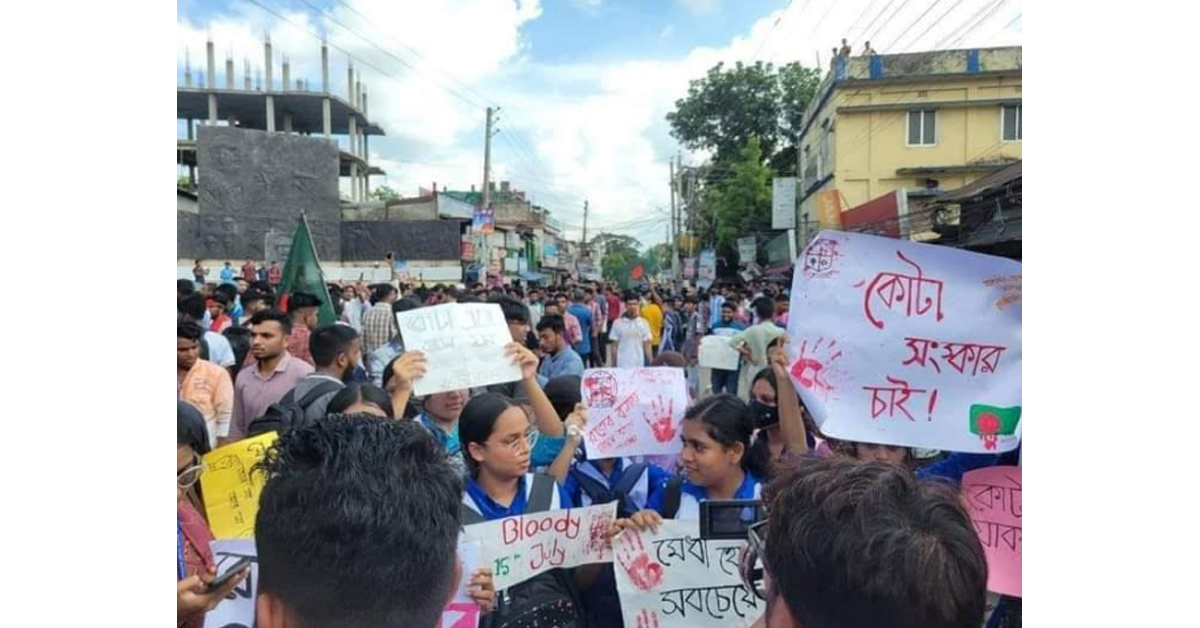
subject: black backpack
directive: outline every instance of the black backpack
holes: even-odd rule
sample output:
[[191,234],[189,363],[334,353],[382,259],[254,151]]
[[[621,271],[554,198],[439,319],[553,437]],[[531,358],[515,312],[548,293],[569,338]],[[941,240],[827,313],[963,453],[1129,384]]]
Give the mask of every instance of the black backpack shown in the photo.
[[585,474],[577,467],[572,467],[569,473],[575,479],[583,493],[587,494],[593,505],[604,504],[614,501],[618,503],[617,514],[618,518],[627,518],[639,510],[637,505],[633,503],[629,495],[633,487],[639,480],[648,467],[647,463],[633,463],[624,469],[622,476],[611,490],[603,483]]
[[682,477],[678,475],[674,475],[668,482],[664,488],[663,510],[660,514],[665,519],[674,519],[680,507],[682,495]]
[[[478,628],[502,628],[537,624],[562,628],[584,628],[581,599],[570,570],[561,568],[545,572],[528,580],[497,592],[497,604],[494,611],[482,616]],[[546,474],[534,474],[526,514],[549,510],[556,487],[554,479]],[[463,504],[460,508],[463,526],[486,521],[478,513]]]
[[323,396],[340,389],[344,386],[340,382],[330,381],[322,381],[297,402],[295,398],[295,388],[290,391],[278,402],[268,407],[264,414],[252,420],[247,427],[247,437],[252,437],[269,432],[274,431],[280,434],[284,432],[305,425],[305,410]]

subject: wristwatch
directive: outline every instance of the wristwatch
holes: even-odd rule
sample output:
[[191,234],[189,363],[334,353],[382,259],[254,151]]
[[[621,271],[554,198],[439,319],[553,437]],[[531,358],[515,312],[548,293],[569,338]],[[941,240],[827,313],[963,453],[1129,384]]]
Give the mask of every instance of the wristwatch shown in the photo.
[[568,437],[575,438],[582,438],[582,432],[581,428],[577,425],[572,424],[572,425],[567,426],[566,431]]

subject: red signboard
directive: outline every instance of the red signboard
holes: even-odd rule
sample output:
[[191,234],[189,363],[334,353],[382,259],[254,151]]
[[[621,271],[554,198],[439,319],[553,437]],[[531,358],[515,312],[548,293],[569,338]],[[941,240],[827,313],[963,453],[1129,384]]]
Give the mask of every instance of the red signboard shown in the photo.
[[896,238],[900,238],[899,191],[893,191],[846,211],[841,214],[842,229],[846,231],[867,233]]
[[475,259],[475,246],[473,242],[464,239],[461,243],[461,259],[470,261]]

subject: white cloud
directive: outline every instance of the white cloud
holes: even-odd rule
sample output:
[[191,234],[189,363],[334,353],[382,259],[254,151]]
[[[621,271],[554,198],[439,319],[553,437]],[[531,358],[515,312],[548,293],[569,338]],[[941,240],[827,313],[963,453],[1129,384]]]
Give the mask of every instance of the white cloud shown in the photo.
[[[378,43],[401,41],[419,50],[425,61],[397,44],[389,45],[395,54],[422,70],[418,74],[338,27],[323,16],[286,13],[287,17],[316,32],[328,31],[330,42],[398,77],[393,81],[368,68],[361,68],[369,87],[371,116],[383,125],[389,136],[371,139],[372,161],[388,171],[387,184],[408,196],[435,182],[461,190],[482,183],[483,100],[501,103],[499,133],[493,142],[493,180],[510,180],[568,225],[568,236],[578,237],[584,199],[590,200],[589,235],[610,228],[650,243],[663,240],[669,197],[667,162],[679,149],[664,118],[694,79],[719,62],[751,61],[753,57],[778,64],[798,60],[812,66],[817,51],[827,65],[829,49],[846,35],[857,49],[867,34],[880,52],[917,16],[907,12],[872,33],[860,33],[867,20],[854,24],[864,5],[830,5],[818,35],[815,27],[827,7],[820,5],[801,14],[798,3],[785,13],[778,10],[756,21],[748,32],[717,47],[698,47],[678,58],[548,64],[536,60],[521,29],[542,14],[540,2],[504,0],[447,0],[419,2],[356,0],[355,6],[370,22],[339,6],[332,17]],[[226,48],[235,51],[240,78],[242,54],[261,65],[261,32],[270,27],[276,52],[287,51],[293,59],[293,76],[304,75],[319,89],[319,44],[311,37],[249,5],[237,5],[230,14],[212,23],[220,61]],[[985,45],[989,37],[1021,36],[1014,27],[1003,28],[1016,14],[1003,12],[964,38],[962,45]],[[180,68],[185,48],[191,50],[193,67],[202,61],[206,26],[182,21],[178,26]],[[916,51],[946,36],[973,11],[954,13],[911,47]],[[333,91],[345,93],[346,55],[331,50]],[[895,46],[901,49],[926,25],[921,24]],[[705,155],[685,153],[685,162],[698,163]],[[479,103],[472,105],[449,93],[450,88]]]
[[675,0],[689,11],[699,14],[714,12],[719,4],[719,0]]

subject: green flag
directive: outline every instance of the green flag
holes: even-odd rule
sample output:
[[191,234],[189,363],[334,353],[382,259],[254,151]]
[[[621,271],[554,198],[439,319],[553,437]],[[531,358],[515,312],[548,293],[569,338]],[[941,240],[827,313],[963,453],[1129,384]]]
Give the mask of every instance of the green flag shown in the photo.
[[322,302],[317,319],[321,325],[337,322],[337,318],[329,296],[306,219],[302,216],[298,221],[282,276],[276,300],[279,310],[287,311],[287,303],[290,295],[299,292],[306,292],[317,296]]
[[1004,408],[981,404],[973,404],[970,409],[970,429],[973,434],[980,435],[1014,435],[1021,413],[1021,406]]

